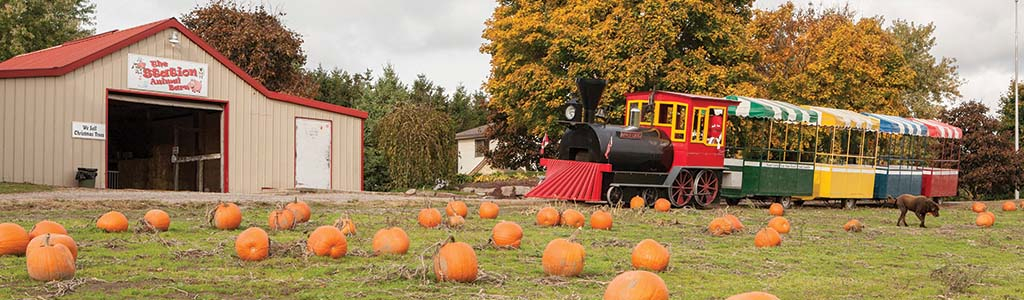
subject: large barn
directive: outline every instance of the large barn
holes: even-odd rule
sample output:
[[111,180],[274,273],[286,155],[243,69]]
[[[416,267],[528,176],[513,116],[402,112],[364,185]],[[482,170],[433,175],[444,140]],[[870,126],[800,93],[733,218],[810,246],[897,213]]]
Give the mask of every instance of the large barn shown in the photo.
[[[0,63],[0,168],[0,182],[22,182],[60,186],[92,185],[98,188],[122,188],[250,193],[268,189],[296,188],[362,190],[363,125],[367,112],[271,91],[246,73],[173,18],[123,30],[116,30],[15,57]],[[98,176],[90,181],[88,169],[94,169]]]

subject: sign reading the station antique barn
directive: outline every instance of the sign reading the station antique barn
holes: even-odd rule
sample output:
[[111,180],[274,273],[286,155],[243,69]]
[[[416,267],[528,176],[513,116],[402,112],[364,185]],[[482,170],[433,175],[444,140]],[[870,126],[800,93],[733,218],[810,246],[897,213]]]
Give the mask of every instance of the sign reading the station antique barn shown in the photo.
[[105,125],[101,124],[81,122],[72,122],[72,138],[90,139],[99,140],[105,140]]
[[208,74],[209,70],[207,64],[156,57],[134,54],[128,54],[128,80],[127,84],[129,88],[194,96],[207,96],[208,84]]

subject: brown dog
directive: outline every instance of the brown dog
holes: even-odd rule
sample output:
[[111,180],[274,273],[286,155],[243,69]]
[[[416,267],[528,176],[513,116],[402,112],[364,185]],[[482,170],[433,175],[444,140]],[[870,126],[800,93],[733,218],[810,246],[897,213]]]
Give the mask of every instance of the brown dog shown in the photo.
[[914,211],[918,218],[921,222],[919,226],[925,229],[925,217],[929,213],[938,218],[939,214],[939,207],[935,202],[928,198],[923,196],[916,196],[908,194],[903,194],[894,199],[889,195],[888,200],[894,200],[896,205],[900,210],[900,215],[896,226],[908,226],[905,216],[908,210]]

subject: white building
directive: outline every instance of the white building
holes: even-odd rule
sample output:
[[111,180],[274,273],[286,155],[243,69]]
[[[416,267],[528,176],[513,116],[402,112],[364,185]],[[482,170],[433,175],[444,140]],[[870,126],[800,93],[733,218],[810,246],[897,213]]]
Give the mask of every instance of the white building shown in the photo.
[[458,164],[458,173],[471,175],[476,174],[487,174],[496,172],[497,170],[493,169],[485,158],[484,153],[496,146],[496,142],[486,138],[485,132],[489,125],[484,125],[457,133],[456,138],[459,153]]

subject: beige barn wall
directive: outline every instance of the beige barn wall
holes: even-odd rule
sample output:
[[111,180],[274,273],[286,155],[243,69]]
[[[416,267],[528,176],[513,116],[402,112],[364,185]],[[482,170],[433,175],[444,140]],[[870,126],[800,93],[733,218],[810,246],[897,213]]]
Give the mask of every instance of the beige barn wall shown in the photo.
[[332,188],[338,190],[361,190],[361,119],[285,102],[268,99],[188,39],[183,38],[176,48],[166,41],[173,29],[168,29],[62,76],[32,78],[0,79],[0,126],[0,180],[7,182],[27,182],[52,185],[75,186],[74,171],[76,167],[92,167],[101,169],[96,186],[105,186],[105,142],[70,138],[71,121],[106,124],[105,95],[107,88],[127,90],[127,54],[132,53],[205,63],[209,65],[208,98],[229,101],[228,186],[230,192],[257,192],[263,188],[289,188],[294,186],[294,118],[301,117],[331,120],[333,129]]

